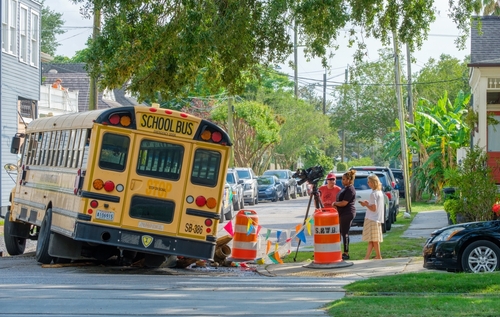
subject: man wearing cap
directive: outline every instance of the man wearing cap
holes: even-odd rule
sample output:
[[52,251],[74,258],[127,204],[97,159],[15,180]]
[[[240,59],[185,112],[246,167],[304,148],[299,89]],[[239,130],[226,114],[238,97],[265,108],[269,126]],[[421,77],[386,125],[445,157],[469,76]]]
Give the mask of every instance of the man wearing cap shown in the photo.
[[63,81],[59,78],[58,77],[52,85],[52,88],[63,90],[65,90],[65,88],[63,88],[61,84],[62,82]]
[[333,207],[333,203],[336,202],[337,196],[341,189],[340,187],[336,185],[336,177],[334,173],[329,173],[327,176],[326,181],[327,181],[326,185],[322,185],[319,189],[320,193],[320,197],[323,204],[325,208],[331,208]]

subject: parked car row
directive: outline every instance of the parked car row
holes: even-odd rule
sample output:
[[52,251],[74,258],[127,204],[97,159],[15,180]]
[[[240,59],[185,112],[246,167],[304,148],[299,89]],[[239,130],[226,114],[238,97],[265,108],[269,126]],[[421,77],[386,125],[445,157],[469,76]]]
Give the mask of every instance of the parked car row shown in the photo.
[[292,177],[293,171],[285,169],[275,170],[268,170],[264,172],[262,176],[257,176],[252,168],[242,167],[228,168],[226,178],[227,184],[223,196],[223,204],[221,208],[221,222],[232,219],[238,210],[243,209],[245,204],[252,206],[262,201],[279,201],[294,199],[298,197],[307,195],[307,184],[298,185],[298,180]]

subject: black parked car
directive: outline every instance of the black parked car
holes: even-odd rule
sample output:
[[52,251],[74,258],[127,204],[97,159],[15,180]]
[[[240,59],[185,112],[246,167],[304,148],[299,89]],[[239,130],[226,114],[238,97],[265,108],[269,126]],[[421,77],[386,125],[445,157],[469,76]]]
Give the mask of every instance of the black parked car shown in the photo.
[[405,198],[405,190],[404,175],[402,170],[400,169],[391,169],[393,173],[393,174],[397,181],[397,185],[396,186],[399,192],[399,197],[401,198]]
[[431,237],[426,242],[423,250],[424,262],[424,267],[431,269],[444,269],[449,271],[482,272],[492,272],[500,269],[500,220],[491,221],[464,223],[445,227],[433,232]]

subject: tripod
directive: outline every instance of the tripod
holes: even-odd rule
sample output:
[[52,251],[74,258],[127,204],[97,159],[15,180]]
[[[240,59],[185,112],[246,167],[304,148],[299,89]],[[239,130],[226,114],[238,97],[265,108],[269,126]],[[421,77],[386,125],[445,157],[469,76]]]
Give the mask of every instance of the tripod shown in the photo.
[[[314,198],[315,208],[319,209],[324,207],[321,201],[320,197],[320,193],[318,189],[317,182],[318,181],[314,182],[313,183],[313,189],[310,195],[310,197],[306,212],[303,223],[304,227],[306,223],[313,198]],[[299,239],[298,245],[296,251],[295,257],[294,258],[294,262],[296,262],[297,254],[300,246],[301,240]]]

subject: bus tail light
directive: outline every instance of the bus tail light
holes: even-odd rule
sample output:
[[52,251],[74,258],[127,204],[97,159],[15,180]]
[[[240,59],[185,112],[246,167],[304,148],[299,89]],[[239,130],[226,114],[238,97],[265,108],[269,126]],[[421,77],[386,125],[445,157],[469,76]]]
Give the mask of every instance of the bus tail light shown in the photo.
[[203,207],[206,203],[206,200],[204,196],[198,196],[195,201],[197,206],[199,207]]
[[104,124],[108,124],[112,126],[119,126],[124,127],[126,128],[131,126],[132,124],[132,117],[130,113],[128,112],[115,112],[117,113],[112,113],[107,119],[107,121],[103,121],[102,123]]
[[212,197],[210,197],[209,199],[208,197],[206,204],[208,208],[212,209],[216,207],[217,203],[216,199]]
[[104,184],[104,187],[105,191],[110,192],[114,190],[115,186],[114,182],[110,181],[106,181]]
[[104,182],[100,179],[95,179],[92,184],[93,184],[93,188],[97,190],[102,190],[100,189],[104,188]]
[[90,206],[93,208],[97,208],[99,204],[98,203],[96,200],[92,200],[90,203]]
[[221,143],[223,136],[221,132],[215,130],[209,129],[211,128],[207,126],[200,135],[201,140],[209,142],[217,143]]
[[211,209],[215,208],[217,204],[217,200],[215,198],[211,197],[207,199],[203,196],[198,196],[197,198],[196,196],[195,202],[198,207],[202,207],[206,206]]
[[208,227],[212,226],[213,222],[213,220],[211,219],[205,219],[205,220],[204,224]]

